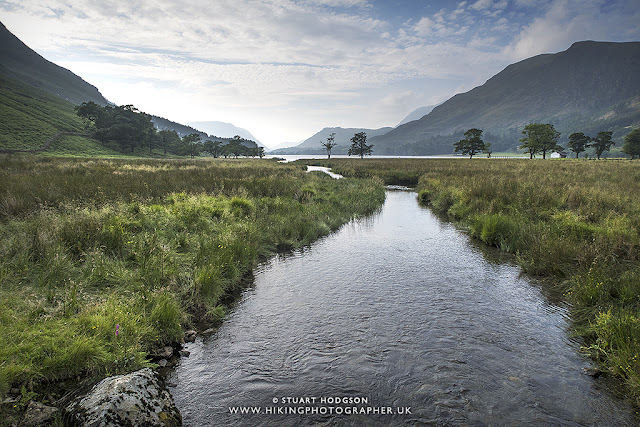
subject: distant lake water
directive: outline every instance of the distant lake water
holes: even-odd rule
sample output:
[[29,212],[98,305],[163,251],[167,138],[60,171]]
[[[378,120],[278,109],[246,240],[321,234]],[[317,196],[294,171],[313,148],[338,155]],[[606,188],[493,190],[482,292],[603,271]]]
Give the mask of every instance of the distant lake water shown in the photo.
[[[376,155],[370,156],[365,156],[365,158],[381,158],[400,159],[404,158],[419,159],[426,159],[449,158],[467,158],[467,156],[442,155],[434,156],[398,156]],[[281,158],[288,162],[305,159],[327,159],[327,154],[321,155],[267,155],[266,158]],[[331,158],[344,158],[359,159],[359,156],[337,155],[331,155]]]

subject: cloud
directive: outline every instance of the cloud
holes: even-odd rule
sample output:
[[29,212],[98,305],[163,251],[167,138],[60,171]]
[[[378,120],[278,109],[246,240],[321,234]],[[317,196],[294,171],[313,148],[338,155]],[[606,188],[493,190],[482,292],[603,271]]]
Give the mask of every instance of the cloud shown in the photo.
[[349,8],[354,7],[367,8],[372,7],[368,0],[312,0],[307,3],[314,5],[333,7]]
[[580,0],[557,0],[552,2],[544,15],[536,18],[520,32],[504,50],[505,56],[512,60],[519,60],[542,53],[558,52],[567,49],[574,41],[591,40],[628,41],[640,38],[640,28],[637,24],[640,20],[640,9],[633,6],[636,0],[623,1],[611,4],[605,1],[594,1],[587,3]]
[[470,6],[470,8],[478,11],[482,10],[487,9],[491,6],[492,2],[492,0],[477,0],[475,3]]
[[415,33],[420,36],[426,36],[431,34],[435,29],[435,23],[430,18],[426,17],[422,17],[412,28]]
[[534,8],[538,9],[544,7],[549,4],[550,0],[514,0],[514,5],[518,7],[519,8],[525,7],[526,8]]

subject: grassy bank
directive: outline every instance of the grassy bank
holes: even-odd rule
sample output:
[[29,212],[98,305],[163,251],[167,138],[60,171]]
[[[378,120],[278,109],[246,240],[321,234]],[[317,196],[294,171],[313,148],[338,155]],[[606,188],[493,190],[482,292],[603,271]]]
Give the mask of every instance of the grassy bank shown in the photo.
[[72,159],[0,156],[0,332],[3,344],[0,348],[0,397],[12,387],[23,387],[23,399],[15,404],[18,408],[48,383],[86,375],[102,376],[129,371],[148,365],[147,353],[163,345],[179,341],[185,328],[216,321],[224,316],[225,302],[258,261],[278,250],[298,248],[330,232],[355,216],[369,215],[381,206],[385,196],[380,180],[335,180],[321,173],[306,174],[300,165],[284,165],[265,160],[176,160]]
[[515,254],[521,266],[527,273],[552,277],[571,306],[575,329],[584,339],[584,351],[600,363],[603,370],[623,378],[640,405],[640,255],[640,163],[626,160],[589,161],[581,160],[451,159],[366,159],[360,162],[349,159],[333,159],[328,163],[336,172],[349,176],[367,177],[379,176],[388,184],[417,185],[420,200],[466,227],[471,235],[489,244]]

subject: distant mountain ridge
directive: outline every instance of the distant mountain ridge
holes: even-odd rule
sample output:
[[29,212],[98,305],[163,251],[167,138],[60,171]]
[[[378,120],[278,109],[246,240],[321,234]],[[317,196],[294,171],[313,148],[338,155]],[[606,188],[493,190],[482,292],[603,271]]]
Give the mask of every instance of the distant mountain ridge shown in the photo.
[[397,127],[412,121],[418,120],[431,112],[438,104],[434,105],[420,107],[413,111],[401,120],[396,126]]
[[[209,140],[214,141],[218,141],[226,143],[232,140],[233,137],[222,136],[209,134],[193,127],[181,124],[156,116],[151,116],[153,123],[158,130],[174,130],[181,138],[187,135],[195,133],[200,134],[202,142]],[[260,146],[257,142],[246,137],[241,143],[246,146],[252,148]]]
[[640,124],[640,42],[617,43],[585,41],[575,43],[567,50],[559,53],[539,55],[510,65],[480,86],[451,98],[420,119],[402,125],[384,135],[372,138],[376,154],[431,154],[452,153],[454,143],[467,130],[474,127],[482,129],[493,139],[493,150],[514,150],[517,146],[522,128],[527,124],[535,122],[552,123],[562,134],[561,141],[577,130],[595,136],[598,130],[612,130],[617,138],[628,132],[628,126]]
[[334,142],[337,144],[332,151],[333,154],[346,154],[351,144],[350,140],[356,133],[365,132],[368,139],[376,136],[383,135],[394,128],[389,127],[385,127],[377,129],[355,128],[327,127],[293,147],[285,148],[274,150],[270,153],[277,154],[321,154],[327,152],[319,142],[326,142],[331,133],[335,133],[335,137]]
[[231,138],[237,135],[245,139],[254,141],[259,146],[265,147],[261,142],[246,129],[236,127],[236,126],[230,123],[215,121],[202,121],[200,122],[189,122],[187,125],[207,133],[211,136],[215,136],[225,138]]
[[207,139],[210,136],[205,132],[203,132],[190,126],[185,125],[178,123],[172,121],[164,118],[152,115],[151,119],[153,123],[158,130],[164,130],[175,131],[181,138],[187,135],[191,134],[196,133],[200,134],[203,139]]

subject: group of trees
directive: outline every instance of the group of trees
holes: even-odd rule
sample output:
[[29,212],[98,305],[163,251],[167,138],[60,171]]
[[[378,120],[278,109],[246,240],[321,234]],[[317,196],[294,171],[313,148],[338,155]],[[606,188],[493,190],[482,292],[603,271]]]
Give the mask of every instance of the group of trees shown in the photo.
[[127,149],[132,152],[138,146],[150,146],[157,138],[155,127],[151,121],[151,116],[136,109],[133,105],[113,106],[108,105],[103,107],[92,101],[90,102],[85,102],[75,108],[77,115],[86,119],[89,125],[93,130],[93,137],[105,144],[109,142],[115,142],[124,153]]
[[525,137],[519,140],[523,144],[518,148],[525,150],[525,152],[529,154],[531,159],[536,153],[541,153],[544,159],[546,158],[546,154],[555,151],[563,151],[563,148],[557,143],[561,133],[556,131],[552,124],[544,124],[535,123],[526,125],[522,133]]
[[[541,154],[544,160],[547,154],[555,151],[562,153],[565,149],[557,143],[561,134],[550,124],[533,123],[525,126],[522,132],[524,136],[520,141],[522,145],[518,146],[533,158],[536,154]],[[596,156],[599,160],[603,153],[610,150],[615,143],[612,139],[612,131],[600,131],[595,138],[590,137],[581,132],[572,133],[569,137],[567,147],[576,154],[576,158],[589,147],[593,148]],[[490,143],[485,143],[482,139],[482,130],[473,128],[464,133],[465,138],[454,144],[455,152],[460,152],[471,157],[482,152],[491,156]],[[621,150],[633,158],[640,157],[640,129],[635,129],[625,136],[625,143]]]
[[[366,132],[358,132],[350,139],[351,145],[347,152],[349,156],[353,155],[357,155],[362,158],[366,155],[371,155],[372,153],[373,145],[368,145]],[[335,141],[335,132],[329,135],[326,142],[322,141],[319,143],[326,148],[325,149],[329,159],[331,155],[331,151],[337,144]]]
[[140,111],[131,105],[117,106],[101,106],[91,101],[83,103],[75,108],[77,115],[87,120],[87,127],[92,131],[93,137],[105,145],[115,145],[123,152],[129,151],[133,152],[137,148],[160,149],[165,155],[169,153],[181,156],[189,155],[193,158],[204,152],[214,157],[230,157],[249,156],[262,158],[265,153],[263,147],[258,147],[256,143],[237,136],[231,139],[223,138],[214,141],[209,139],[202,141],[203,133],[192,133],[182,137],[174,130],[163,130],[157,131],[150,115]]
[[576,158],[578,158],[580,153],[585,151],[589,147],[593,147],[598,160],[604,152],[610,150],[611,146],[616,144],[612,140],[612,131],[600,131],[595,138],[590,137],[581,132],[572,133],[569,137],[568,148],[576,154]]
[[[237,158],[241,156],[248,157],[264,157],[265,153],[264,147],[260,147],[252,141],[246,140],[237,135],[225,142],[218,140],[217,141],[207,140],[203,143],[199,140],[193,143],[200,150],[209,154],[215,158],[222,157],[233,157]],[[198,134],[191,134],[193,135],[201,136]]]

